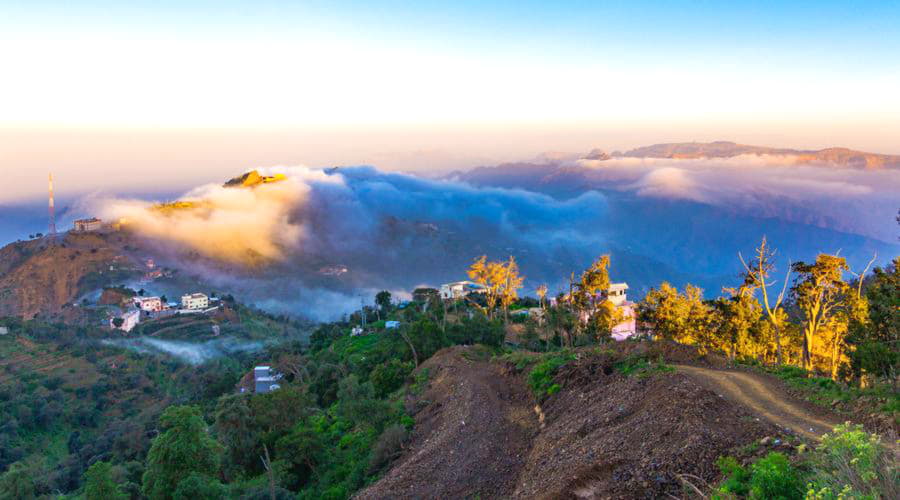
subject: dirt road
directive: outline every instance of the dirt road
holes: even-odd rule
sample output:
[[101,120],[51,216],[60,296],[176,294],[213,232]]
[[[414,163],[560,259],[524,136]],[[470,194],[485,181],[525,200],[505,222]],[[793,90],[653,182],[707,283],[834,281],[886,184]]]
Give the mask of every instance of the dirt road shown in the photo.
[[756,414],[772,423],[791,430],[804,437],[817,439],[840,423],[840,419],[822,410],[816,410],[806,403],[797,401],[786,393],[776,382],[764,376],[745,372],[718,370],[685,365],[677,365],[677,369],[699,384],[715,392],[726,399],[749,408]]
[[482,360],[468,359],[473,349],[458,347],[441,351],[422,365],[421,369],[429,372],[429,387],[419,400],[427,405],[417,413],[415,432],[408,451],[381,480],[358,494],[357,498],[373,499],[388,498],[508,498],[514,489],[516,480],[525,462],[532,439],[539,429],[531,397],[520,380],[504,373],[500,364]]

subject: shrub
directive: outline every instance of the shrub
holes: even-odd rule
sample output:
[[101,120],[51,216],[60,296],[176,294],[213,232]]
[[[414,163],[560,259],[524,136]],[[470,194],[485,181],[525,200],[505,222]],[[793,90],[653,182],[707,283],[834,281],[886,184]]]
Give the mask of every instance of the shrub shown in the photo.
[[734,457],[726,456],[728,457],[720,457],[716,462],[717,467],[719,468],[725,478],[717,491],[719,493],[746,496],[750,488],[749,484],[751,476],[748,470],[740,465]]
[[370,473],[375,472],[383,468],[400,455],[405,444],[408,438],[408,431],[404,426],[395,424],[386,428],[378,438],[373,448],[370,459],[369,467]]
[[570,353],[559,353],[545,356],[543,360],[534,366],[528,376],[528,384],[531,389],[537,398],[541,399],[556,393],[561,389],[561,385],[553,381],[554,377],[559,368],[571,361],[575,359],[575,355]]
[[791,464],[787,456],[778,452],[771,452],[751,466],[750,498],[757,499],[787,500],[802,498],[802,484],[798,472]]
[[402,386],[406,378],[413,369],[413,364],[408,362],[404,363],[397,359],[393,359],[375,367],[369,377],[374,387],[376,395],[380,397],[384,397]]
[[836,426],[833,431],[823,437],[815,455],[813,479],[808,486],[807,497],[812,499],[853,498],[900,498],[898,487],[900,480],[896,466],[892,464],[889,452],[881,442],[879,436],[865,432],[861,426],[848,423]]

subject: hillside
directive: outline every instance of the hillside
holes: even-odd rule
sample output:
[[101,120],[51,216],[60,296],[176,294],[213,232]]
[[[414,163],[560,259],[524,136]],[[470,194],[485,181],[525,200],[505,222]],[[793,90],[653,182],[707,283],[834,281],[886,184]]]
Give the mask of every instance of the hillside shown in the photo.
[[[750,397],[756,406],[716,394],[697,375],[727,373],[715,369],[687,349],[663,349],[624,345],[604,350],[581,350],[576,360],[565,363],[551,379],[562,388],[550,395],[532,396],[522,367],[539,362],[540,358],[514,357],[493,361],[474,347],[456,347],[439,352],[417,370],[429,376],[428,388],[406,404],[415,410],[415,432],[409,447],[382,479],[358,494],[358,498],[480,497],[485,498],[658,498],[682,493],[681,475],[690,475],[710,484],[720,475],[715,463],[718,457],[739,452],[739,448],[766,438],[764,442],[784,442],[778,449],[790,452],[802,437],[813,440],[841,420],[823,409],[810,409],[782,393],[776,398],[755,392]],[[796,422],[827,420],[831,425],[818,428],[817,434],[760,410],[760,404],[791,408],[786,414]],[[645,360],[663,357],[696,365],[677,370]],[[744,373],[743,377],[778,391],[777,382]],[[766,452],[765,445],[751,453]]]
[[30,318],[37,314],[59,314],[82,293],[107,282],[130,276],[129,272],[133,267],[131,260],[121,255],[121,245],[112,244],[109,238],[93,233],[71,233],[60,236],[55,243],[46,238],[10,244],[0,250],[0,316],[8,315]]

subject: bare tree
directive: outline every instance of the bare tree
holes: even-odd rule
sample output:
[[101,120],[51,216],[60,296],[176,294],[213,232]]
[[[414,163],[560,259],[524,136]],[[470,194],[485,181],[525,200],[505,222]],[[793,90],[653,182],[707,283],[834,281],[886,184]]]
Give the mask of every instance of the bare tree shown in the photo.
[[762,296],[762,303],[769,321],[773,328],[776,347],[776,357],[778,365],[783,363],[783,358],[781,336],[782,329],[785,319],[785,315],[781,307],[786,294],[791,271],[791,262],[788,263],[787,270],[782,289],[773,302],[770,302],[769,293],[769,288],[778,282],[768,281],[775,268],[774,262],[776,251],[769,248],[767,238],[763,236],[761,244],[755,251],[754,259],[748,264],[739,251],[739,257],[744,268],[744,286],[751,290],[760,289]]

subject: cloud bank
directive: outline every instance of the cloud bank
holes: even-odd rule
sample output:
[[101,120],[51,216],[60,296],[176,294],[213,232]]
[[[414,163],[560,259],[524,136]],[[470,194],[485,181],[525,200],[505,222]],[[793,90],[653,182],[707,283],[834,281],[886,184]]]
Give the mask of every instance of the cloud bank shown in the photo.
[[896,241],[897,233],[894,217],[900,205],[900,170],[890,169],[871,171],[857,169],[801,164],[796,157],[788,155],[741,155],[729,158],[691,159],[628,158],[616,157],[609,160],[579,160],[573,164],[596,186],[604,185],[646,197],[695,201],[750,215],[773,217],[866,236],[890,242]]
[[[668,160],[621,158],[603,161],[582,160],[534,170],[525,180],[490,168],[490,186],[469,175],[463,181],[432,180],[365,167],[330,169],[283,167],[265,170],[264,174],[285,173],[287,180],[253,187],[201,186],[180,198],[194,203],[186,209],[162,210],[150,203],[132,200],[104,200],[100,205],[105,219],[127,218],[130,227],[170,257],[167,264],[196,274],[218,290],[235,295],[239,300],[279,314],[289,313],[322,320],[346,315],[383,288],[402,296],[416,286],[465,279],[465,270],[475,257],[485,254],[494,259],[515,255],[527,277],[526,291],[546,282],[553,293],[565,287],[569,273],[582,269],[601,253],[613,254],[613,279],[628,281],[636,295],[665,279],[678,283],[693,282],[714,293],[733,279],[738,267],[737,252],[751,250],[764,233],[779,245],[786,257],[808,259],[820,251],[842,251],[853,259],[869,258],[874,250],[889,257],[898,248],[872,239],[889,240],[900,182],[897,172],[848,171],[787,164],[780,158],[752,157],[721,160]],[[503,187],[504,178],[516,183]]]

